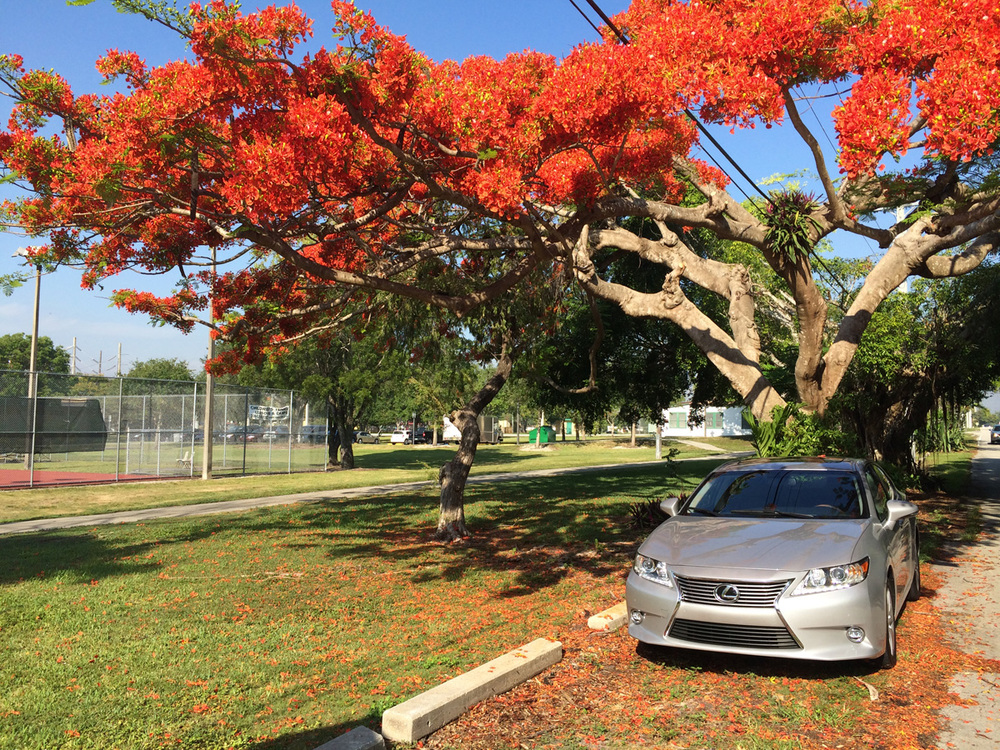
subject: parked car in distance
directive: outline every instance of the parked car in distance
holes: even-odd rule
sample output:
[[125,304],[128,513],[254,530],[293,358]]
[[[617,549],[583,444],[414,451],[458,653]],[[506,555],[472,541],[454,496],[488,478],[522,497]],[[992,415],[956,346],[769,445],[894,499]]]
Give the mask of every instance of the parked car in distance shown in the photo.
[[279,441],[287,441],[290,434],[289,428],[283,425],[279,425],[267,429],[262,435],[262,439],[270,442]]
[[410,430],[394,430],[390,438],[390,444],[411,444]]
[[255,442],[261,438],[262,432],[259,427],[252,425],[247,426],[239,425],[228,427],[223,437],[227,441],[234,441]]
[[299,442],[315,444],[325,444],[327,441],[327,429],[325,425],[303,425],[299,432]]
[[906,600],[914,600],[921,594],[915,505],[904,498],[880,467],[862,459],[752,459],[724,464],[709,474],[688,499],[669,498],[660,505],[668,517],[640,546],[625,587],[631,635],[645,644],[758,656],[821,660],[867,659],[884,669],[896,664],[896,622]]
[[1000,425],[995,425],[991,428],[990,435],[990,443],[993,444],[1000,443]]
[[[416,432],[415,441],[418,444],[430,444],[434,443],[434,430],[429,428],[424,429],[420,429]],[[437,443],[443,443],[441,432],[439,430],[437,436],[438,438]]]
[[379,444],[380,440],[380,436],[366,431],[360,431],[355,434],[355,442],[365,444]]

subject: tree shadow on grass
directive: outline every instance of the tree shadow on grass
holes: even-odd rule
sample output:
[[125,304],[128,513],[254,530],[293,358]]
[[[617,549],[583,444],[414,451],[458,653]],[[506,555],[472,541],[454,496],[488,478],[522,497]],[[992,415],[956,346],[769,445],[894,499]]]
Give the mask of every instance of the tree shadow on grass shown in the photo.
[[[664,465],[637,467],[624,466],[611,471],[512,480],[468,486],[466,494],[466,515],[473,537],[445,546],[433,540],[437,493],[432,489],[416,494],[319,501],[305,513],[312,528],[322,530],[339,521],[340,527],[363,529],[364,533],[347,537],[341,533],[329,534],[331,558],[365,560],[380,559],[418,568],[410,577],[415,584],[436,580],[454,582],[477,570],[503,570],[515,576],[510,586],[496,596],[507,598],[523,596],[554,585],[577,570],[600,578],[624,571],[647,530],[636,530],[630,526],[629,508],[632,503],[664,497],[677,489],[670,468]],[[699,463],[683,469],[689,484],[703,476],[706,467]],[[419,566],[427,559],[433,549],[434,565]],[[426,524],[413,523],[419,517],[427,518]],[[283,523],[277,517],[267,525]]]
[[39,533],[0,537],[0,558],[6,561],[0,568],[0,585],[10,585],[22,581],[65,573],[75,582],[87,582],[115,576],[146,572],[156,567],[153,563],[130,559],[149,550],[153,543],[117,545],[99,538],[95,533],[63,532]]
[[[62,573],[82,582],[157,570],[155,561],[141,559],[155,548],[198,541],[220,531],[242,535],[270,532],[276,545],[297,549],[329,544],[329,558],[367,562],[376,558],[414,569],[410,580],[455,582],[480,570],[507,570],[515,575],[510,587],[499,595],[510,599],[556,584],[575,569],[602,576],[624,568],[644,534],[628,527],[628,506],[633,502],[667,495],[670,476],[664,466],[624,467],[607,471],[469,485],[465,505],[473,537],[456,544],[443,545],[433,540],[439,499],[436,488],[396,494],[328,499],[306,504],[265,508],[245,513],[146,522],[142,524],[0,537],[0,585]],[[699,479],[706,469],[701,465],[684,465],[690,475]]]
[[[217,516],[188,519],[179,528],[177,520],[122,526],[103,526],[85,530],[77,529],[0,536],[0,558],[6,562],[0,568],[0,586],[16,584],[26,580],[63,576],[73,583],[86,583],[118,576],[146,574],[159,569],[157,561],[144,559],[146,555],[167,545],[188,543],[209,537],[222,526]],[[169,532],[157,535],[157,528]]]
[[380,716],[369,716],[360,718],[356,723],[331,725],[292,733],[284,733],[272,739],[255,742],[244,746],[248,750],[313,750],[335,739],[359,726],[377,727],[380,723]]

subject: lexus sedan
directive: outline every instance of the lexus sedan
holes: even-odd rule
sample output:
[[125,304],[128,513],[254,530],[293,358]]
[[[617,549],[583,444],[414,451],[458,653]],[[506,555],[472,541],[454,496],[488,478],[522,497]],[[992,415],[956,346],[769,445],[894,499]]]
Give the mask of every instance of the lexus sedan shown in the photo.
[[891,668],[896,662],[896,622],[906,600],[918,599],[920,591],[916,506],[905,499],[879,466],[861,459],[801,459],[751,459],[724,464],[713,471],[687,499],[669,498],[660,505],[668,517],[641,545],[626,583],[630,635],[647,644],[749,655],[831,661],[868,659],[880,668]]

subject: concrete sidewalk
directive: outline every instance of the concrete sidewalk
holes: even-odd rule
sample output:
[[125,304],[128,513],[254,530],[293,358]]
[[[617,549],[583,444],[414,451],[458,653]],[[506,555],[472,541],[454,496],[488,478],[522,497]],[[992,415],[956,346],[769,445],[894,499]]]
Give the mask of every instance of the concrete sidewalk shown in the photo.
[[[945,582],[936,592],[935,604],[954,644],[962,651],[996,660],[1000,659],[1000,498],[1000,446],[989,446],[987,434],[986,443],[981,442],[973,461],[971,493],[979,498],[983,529],[980,539],[974,544],[967,546],[946,562],[932,565]],[[962,698],[966,705],[952,705],[943,710],[944,727],[939,736],[937,747],[943,750],[992,750],[1000,747],[1000,673],[969,672],[956,675],[950,683],[950,690]]]
[[[211,503],[161,507],[91,515],[40,519],[0,524],[0,535],[36,532],[114,524],[143,522],[155,519],[180,518],[244,511],[265,507],[345,498],[379,496],[421,490],[439,485],[436,481],[425,481],[376,486],[371,486]],[[665,464],[661,461],[644,462],[492,474],[470,477],[467,484],[480,484],[519,479],[551,477],[569,474],[595,472],[634,467],[647,467]],[[702,460],[706,458],[734,458],[747,454],[725,454],[720,455],[680,459],[676,461]]]

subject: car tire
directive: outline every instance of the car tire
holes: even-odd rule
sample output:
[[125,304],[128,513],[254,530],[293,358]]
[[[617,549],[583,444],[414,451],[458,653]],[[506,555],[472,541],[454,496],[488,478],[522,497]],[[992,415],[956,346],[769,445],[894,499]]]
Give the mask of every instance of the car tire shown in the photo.
[[921,595],[921,580],[919,554],[919,544],[915,537],[914,542],[913,556],[915,564],[914,570],[910,585],[906,597],[906,601],[915,601],[919,599]]
[[882,670],[892,669],[897,664],[897,642],[894,587],[891,575],[886,581],[885,596],[886,613],[885,618],[885,651],[882,656],[875,660],[876,666]]
[[377,438],[374,440],[374,444],[379,444],[380,440]]

